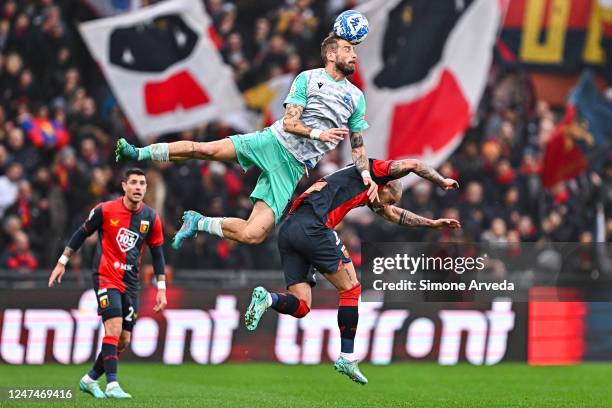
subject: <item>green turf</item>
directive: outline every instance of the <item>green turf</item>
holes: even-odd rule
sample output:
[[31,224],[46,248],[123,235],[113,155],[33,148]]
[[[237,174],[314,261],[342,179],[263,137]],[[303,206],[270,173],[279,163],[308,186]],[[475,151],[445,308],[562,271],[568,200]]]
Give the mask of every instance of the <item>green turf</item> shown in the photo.
[[361,386],[334,372],[331,364],[315,366],[288,366],[277,364],[226,364],[218,366],[183,365],[179,366],[164,366],[159,364],[125,363],[120,366],[120,381],[124,389],[135,397],[132,401],[95,401],[90,396],[77,391],[78,381],[88,367],[51,365],[37,366],[0,366],[0,387],[21,386],[71,387],[76,393],[76,401],[72,403],[14,403],[0,402],[1,407],[76,406],[80,407],[109,406],[151,407],[306,407],[482,407],[612,407],[612,364],[587,364],[565,367],[530,367],[524,364],[502,364],[490,367],[478,367],[465,364],[449,367],[423,363],[382,366],[362,365],[362,370],[369,378],[370,384]]

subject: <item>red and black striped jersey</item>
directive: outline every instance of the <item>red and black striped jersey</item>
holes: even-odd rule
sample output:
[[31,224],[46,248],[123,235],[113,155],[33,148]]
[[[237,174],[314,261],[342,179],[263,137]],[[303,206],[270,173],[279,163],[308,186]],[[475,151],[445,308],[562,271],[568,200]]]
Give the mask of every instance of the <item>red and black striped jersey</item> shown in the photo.
[[84,232],[91,233],[98,230],[98,243],[94,260],[94,284],[98,288],[115,288],[123,292],[127,290],[139,290],[138,271],[145,242],[149,247],[157,247],[163,245],[163,237],[161,221],[152,208],[143,203],[134,211],[129,210],[125,205],[122,197],[115,200],[104,202],[93,208],[83,226]]
[[[362,177],[356,167],[352,164],[322,178],[328,184],[319,191],[305,192],[293,203],[289,212],[290,214],[296,211],[300,205],[309,204],[316,214],[327,227],[334,228],[351,209],[368,204],[369,200],[367,194],[367,186],[364,185]],[[390,166],[393,160],[382,160],[370,159],[370,168],[373,181],[381,187],[397,177],[390,176]]]

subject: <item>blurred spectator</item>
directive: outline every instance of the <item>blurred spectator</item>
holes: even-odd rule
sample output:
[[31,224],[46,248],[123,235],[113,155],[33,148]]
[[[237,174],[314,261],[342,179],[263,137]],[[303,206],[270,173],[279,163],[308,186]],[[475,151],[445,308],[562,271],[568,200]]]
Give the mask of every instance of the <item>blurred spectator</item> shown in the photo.
[[0,176],[0,217],[2,217],[7,208],[14,204],[17,198],[18,192],[18,184],[23,175],[23,168],[21,164],[16,161],[8,166],[6,173],[2,176]]
[[29,238],[24,232],[19,231],[14,234],[14,240],[13,244],[9,245],[3,254],[0,259],[0,265],[10,270],[17,271],[21,273],[30,273],[38,267],[38,263],[34,255],[29,248]]

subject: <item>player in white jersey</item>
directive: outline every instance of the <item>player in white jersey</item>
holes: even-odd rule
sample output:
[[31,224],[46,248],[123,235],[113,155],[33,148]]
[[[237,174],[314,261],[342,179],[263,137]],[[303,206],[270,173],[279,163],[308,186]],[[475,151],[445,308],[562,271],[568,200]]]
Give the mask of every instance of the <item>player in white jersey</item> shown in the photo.
[[369,163],[363,142],[363,131],[369,126],[365,120],[365,100],[362,92],[346,78],[354,72],[357,59],[354,45],[332,33],[322,43],[321,52],[325,67],[303,72],[297,76],[285,101],[285,115],[270,127],[254,133],[231,136],[222,140],[211,142],[180,141],[171,143],[156,143],[139,149],[121,139],[117,142],[116,161],[138,160],[175,161],[191,159],[238,162],[246,171],[252,164],[263,170],[251,195],[254,206],[248,220],[236,218],[208,217],[193,211],[186,211],[183,216],[183,225],[171,243],[176,250],[180,247],[183,240],[195,236],[199,230],[247,244],[257,244],[262,242],[280,220],[289,202],[297,184],[308,168],[313,168],[326,152],[334,148],[348,135],[350,139],[353,160],[368,188],[369,200],[374,201],[378,199],[377,186],[370,174]]

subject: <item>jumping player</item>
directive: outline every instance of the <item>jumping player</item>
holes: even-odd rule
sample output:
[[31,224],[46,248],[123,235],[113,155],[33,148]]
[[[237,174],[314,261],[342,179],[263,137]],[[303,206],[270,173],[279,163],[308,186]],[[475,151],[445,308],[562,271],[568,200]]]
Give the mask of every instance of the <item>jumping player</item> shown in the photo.
[[331,33],[321,44],[321,54],[325,67],[302,72],[295,78],[285,102],[285,115],[270,127],[255,133],[231,136],[219,141],[198,143],[189,141],[180,141],[172,143],[157,143],[138,149],[121,138],[116,145],[116,161],[129,160],[177,161],[191,159],[237,162],[246,170],[253,165],[263,170],[251,195],[254,205],[248,220],[236,218],[207,217],[194,211],[187,211],[183,216],[183,224],[173,241],[173,247],[177,250],[185,239],[193,237],[200,231],[248,244],[260,244],[280,220],[298,182],[308,168],[313,168],[326,152],[336,147],[339,142],[349,134],[353,160],[371,201],[377,200],[377,187],[370,174],[368,161],[363,141],[363,131],[369,126],[364,118],[366,108],[364,94],[346,78],[354,72],[357,59],[354,45]]
[[315,183],[294,202],[287,219],[280,228],[278,242],[288,293],[271,293],[262,287],[255,288],[245,316],[246,327],[250,330],[255,330],[263,313],[270,307],[280,313],[302,318],[311,310],[311,289],[316,283],[313,267],[335,286],[339,293],[338,323],[341,337],[341,353],[334,366],[336,370],[360,384],[366,384],[369,380],[359,371],[357,358],[353,355],[358,318],[358,302],[361,292],[361,287],[347,251],[333,228],[337,225],[351,209],[367,204],[375,213],[396,224],[414,227],[445,228],[460,228],[460,223],[453,219],[428,219],[396,206],[400,201],[402,193],[401,183],[398,179],[412,172],[438,185],[445,190],[459,188],[456,180],[442,177],[437,171],[417,160],[408,159],[396,161],[370,160],[374,180],[379,186],[379,201],[369,204],[366,190],[354,165],[348,166],[325,177]]
[[[71,255],[79,249],[86,238],[97,230],[99,238],[93,273],[93,280],[99,308],[98,310],[102,317],[105,333],[101,350],[91,370],[81,378],[79,386],[82,391],[89,393],[96,398],[132,398],[119,385],[117,378],[118,358],[130,342],[131,332],[138,314],[139,301],[138,296],[139,287],[138,270],[144,242],[148,245],[152,254],[154,270],[157,280],[157,293],[154,311],[158,312],[164,309],[167,303],[164,269],[165,263],[162,246],[163,242],[162,224],[153,209],[143,203],[147,185],[144,171],[135,168],[126,171],[122,185],[125,195],[118,199],[101,203],[92,210],[83,225],[74,233],[63,252],[50,276],[48,284],[51,288],[56,282],[60,283]],[[107,381],[106,391],[102,393],[97,380],[105,372]]]

